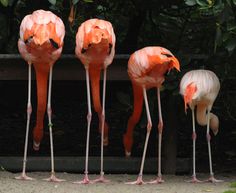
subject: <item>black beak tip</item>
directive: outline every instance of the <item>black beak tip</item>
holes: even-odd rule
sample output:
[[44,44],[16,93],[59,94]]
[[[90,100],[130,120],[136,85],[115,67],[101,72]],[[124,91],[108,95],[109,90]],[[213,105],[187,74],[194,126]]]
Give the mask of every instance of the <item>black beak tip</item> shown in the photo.
[[52,39],[50,39],[50,42],[54,48],[58,49],[59,47],[59,45]]

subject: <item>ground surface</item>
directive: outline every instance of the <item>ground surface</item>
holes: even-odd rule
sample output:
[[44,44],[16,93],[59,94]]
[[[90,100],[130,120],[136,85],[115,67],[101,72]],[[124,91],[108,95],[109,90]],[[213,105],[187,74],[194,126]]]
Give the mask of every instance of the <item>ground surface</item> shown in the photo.
[[[66,182],[58,183],[54,183],[46,182],[41,180],[48,177],[49,173],[45,173],[39,172],[29,173],[28,175],[36,179],[37,180],[31,181],[20,181],[13,179],[20,174],[11,173],[3,171],[0,174],[0,192],[3,193],[69,193],[73,193],[77,192],[84,193],[116,193],[120,192],[127,193],[133,193],[137,192],[148,193],[155,193],[159,192],[172,193],[198,193],[205,192],[222,193],[227,190],[230,190],[229,183],[236,180],[236,175],[228,174],[223,174],[215,176],[220,179],[224,180],[224,182],[215,184],[208,183],[192,184],[185,181],[189,179],[189,176],[172,176],[164,175],[165,183],[157,185],[143,185],[141,186],[124,184],[125,182],[135,180],[137,176],[135,175],[107,175],[106,177],[112,181],[107,184],[100,184],[82,185],[74,184],[71,182],[81,180],[83,176],[79,174],[58,173],[58,177],[66,180]],[[153,175],[144,175],[144,180],[150,180],[156,177]],[[208,175],[199,174],[199,179],[207,179]],[[91,175],[91,179],[97,178],[95,175]]]

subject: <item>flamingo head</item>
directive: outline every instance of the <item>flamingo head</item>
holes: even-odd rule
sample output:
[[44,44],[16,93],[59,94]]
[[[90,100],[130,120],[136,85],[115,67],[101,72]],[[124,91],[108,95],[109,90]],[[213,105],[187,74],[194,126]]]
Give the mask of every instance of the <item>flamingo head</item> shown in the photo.
[[187,105],[192,103],[192,99],[197,90],[197,86],[192,82],[189,84],[188,84],[185,90],[184,97],[185,111],[185,113],[187,109]]
[[174,68],[178,71],[180,71],[180,64],[177,58],[169,52],[162,52],[161,54],[167,57],[164,59],[168,61],[166,61],[169,65],[169,71]]
[[53,48],[57,49],[62,46],[62,45],[59,35],[58,37],[56,33],[53,33],[51,28],[45,25],[39,25],[35,27],[34,27],[30,30],[26,30],[24,34],[24,42],[27,44],[33,44],[36,46],[41,46],[45,44],[51,44]]
[[107,29],[103,29],[98,26],[94,26],[89,33],[87,37],[87,43],[88,43],[87,47],[90,47],[92,45],[96,45],[102,43],[107,44],[111,41],[110,38],[109,31],[108,33]]

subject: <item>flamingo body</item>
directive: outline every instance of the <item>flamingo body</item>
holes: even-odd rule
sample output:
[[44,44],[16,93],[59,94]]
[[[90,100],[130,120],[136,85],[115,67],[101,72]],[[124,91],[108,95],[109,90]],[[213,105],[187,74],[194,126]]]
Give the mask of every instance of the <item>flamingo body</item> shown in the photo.
[[133,53],[130,58],[128,62],[128,73],[132,81],[133,81],[140,85],[144,85],[148,88],[155,87],[158,85],[159,88],[164,81],[164,78],[165,80],[164,74],[172,68],[175,67],[179,70],[179,68],[178,64],[170,51],[162,47],[146,47]]
[[[189,105],[193,109],[196,105],[197,107],[197,120],[199,124],[203,126],[208,124],[207,123],[206,112],[207,109],[211,110],[214,102],[219,92],[220,88],[220,83],[218,77],[212,71],[206,70],[194,70],[187,72],[182,78],[180,84],[180,94],[184,96],[185,109],[187,109],[187,105]],[[211,112],[210,126],[213,131],[215,134],[218,132],[219,122],[218,117],[212,113]]]
[[[106,77],[106,70],[108,66],[112,63],[114,57],[115,51],[115,42],[116,40],[112,25],[109,21],[98,19],[89,19],[81,24],[76,35],[76,44],[75,53],[85,67],[86,73],[87,96],[88,104],[88,111],[87,120],[88,124],[87,129],[86,155],[85,166],[85,176],[83,181],[78,183],[90,183],[88,176],[88,161],[89,141],[90,125],[92,114],[91,110],[90,93],[90,82],[91,80],[92,97],[95,111],[98,113],[99,121],[99,130],[101,133],[101,173],[100,177],[97,181],[105,182],[103,175],[104,175],[103,168],[103,145],[108,145],[108,125],[105,121],[105,99]],[[102,106],[100,99],[100,78],[101,70],[104,70],[103,81],[103,91]]]
[[[82,23],[80,27],[79,26],[78,31],[76,35],[76,46],[75,51],[76,55],[81,61],[85,67],[96,68],[100,68],[102,69],[108,67],[112,62],[114,57],[115,51],[115,42],[116,40],[112,25],[110,22],[104,20],[98,19],[91,19]],[[112,47],[108,46],[112,45]]]
[[[42,10],[37,10],[31,14],[24,17],[21,23],[20,28],[20,37],[18,43],[19,52],[20,52],[22,56],[27,62],[35,64],[36,63],[42,63],[53,64],[60,56],[62,51],[63,41],[65,33],[65,28],[62,20],[51,12]],[[57,45],[59,49],[55,49],[50,42],[50,39],[54,41]]]
[[[52,112],[51,107],[51,93],[52,71],[53,65],[60,56],[62,51],[64,35],[65,35],[65,28],[63,23],[61,19],[51,12],[42,10],[38,10],[24,17],[21,23],[20,28],[20,37],[18,41],[18,48],[21,55],[29,64],[28,94],[27,115],[27,120],[25,144],[25,149],[23,165],[23,170],[22,175],[17,179],[30,179],[25,175],[26,160],[28,141],[28,133],[31,113],[32,109],[31,104],[31,64],[33,64],[36,73],[37,89],[37,111],[36,124],[33,131],[33,139],[34,141],[33,146],[34,150],[39,150],[40,143],[42,139],[43,135],[44,117],[47,104],[47,109],[49,124],[51,151],[52,177],[48,180],[55,181],[59,181],[54,174],[53,146],[52,135],[52,129],[51,116]],[[49,85],[48,92],[47,94],[48,75],[49,77]]]
[[143,97],[142,88],[143,86],[148,89],[154,87],[160,88],[165,79],[165,73],[169,71],[173,68],[180,69],[179,62],[170,51],[165,48],[161,47],[146,47],[133,53],[130,57],[128,64],[128,73],[133,85],[134,105],[134,109],[133,113],[128,122],[127,131],[124,137],[124,144],[127,156],[131,154],[131,152],[133,141],[132,137],[133,130],[137,122],[139,121],[142,110],[143,101]]
[[143,184],[142,177],[143,169],[146,151],[149,135],[152,127],[152,123],[149,109],[146,90],[156,86],[157,90],[158,106],[159,117],[158,130],[159,134],[158,167],[158,178],[152,183],[159,183],[163,182],[161,175],[161,165],[160,161],[161,153],[161,140],[162,136],[163,124],[161,109],[160,94],[160,88],[165,79],[165,74],[173,68],[180,69],[179,61],[177,59],[170,51],[165,48],[161,47],[146,47],[135,52],[131,55],[128,64],[128,73],[130,78],[132,82],[134,99],[134,107],[133,112],[128,121],[126,133],[125,134],[123,140],[126,156],[130,156],[133,143],[133,130],[138,122],[140,118],[142,112],[143,100],[144,98],[146,110],[148,122],[147,127],[146,141],[145,142],[142,160],[139,176],[135,182],[131,182],[131,184]]
[[201,182],[196,178],[195,157],[195,148],[196,140],[197,136],[195,128],[195,106],[196,108],[196,118],[198,123],[203,126],[207,125],[206,137],[208,145],[209,161],[210,173],[210,177],[208,181],[215,182],[219,182],[219,180],[215,180],[212,167],[211,149],[210,142],[211,138],[209,128],[211,128],[215,136],[218,132],[219,128],[219,121],[218,117],[214,114],[210,112],[212,109],[213,104],[219,92],[220,88],[220,83],[218,77],[212,71],[206,70],[193,70],[186,73],[182,78],[180,84],[180,94],[183,95],[185,106],[185,112],[187,109],[188,104],[192,111],[193,133],[192,132],[193,146],[193,173],[191,182]]

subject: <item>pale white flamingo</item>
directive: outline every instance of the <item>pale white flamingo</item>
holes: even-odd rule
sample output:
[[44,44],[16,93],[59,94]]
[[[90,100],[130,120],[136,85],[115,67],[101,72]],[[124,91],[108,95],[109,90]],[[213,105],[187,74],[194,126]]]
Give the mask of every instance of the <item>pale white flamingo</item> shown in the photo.
[[193,173],[191,182],[195,183],[200,181],[196,178],[195,159],[195,147],[196,139],[197,135],[195,129],[195,107],[197,107],[196,111],[196,115],[197,121],[201,126],[207,125],[207,130],[206,135],[208,146],[209,157],[210,177],[208,181],[214,182],[218,182],[220,181],[215,179],[212,167],[211,147],[210,142],[211,138],[209,129],[211,128],[215,136],[218,132],[219,126],[219,120],[217,116],[211,112],[212,107],[220,89],[220,84],[219,80],[216,75],[212,71],[206,70],[193,70],[186,73],[182,78],[180,84],[180,94],[183,95],[185,106],[185,112],[188,104],[191,109],[192,113],[192,119],[193,131],[192,135],[193,143]]

